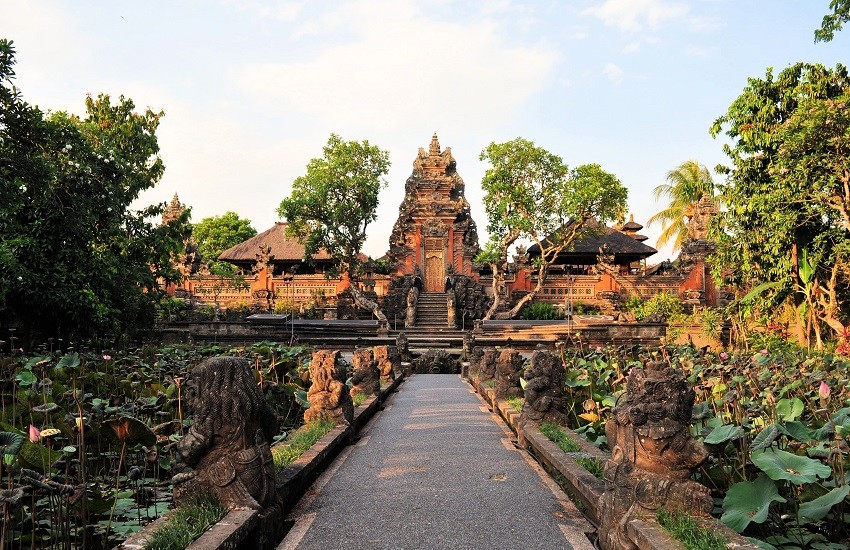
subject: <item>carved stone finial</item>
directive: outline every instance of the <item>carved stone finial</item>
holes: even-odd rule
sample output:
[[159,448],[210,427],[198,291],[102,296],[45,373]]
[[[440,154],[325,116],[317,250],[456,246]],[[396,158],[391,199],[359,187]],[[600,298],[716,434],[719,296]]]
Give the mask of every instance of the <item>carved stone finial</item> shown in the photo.
[[185,463],[194,468],[194,473],[175,475],[174,498],[176,502],[202,492],[212,493],[228,508],[243,506],[255,509],[262,509],[273,504],[275,497],[275,473],[269,442],[278,432],[278,417],[266,401],[252,374],[249,362],[245,359],[230,357],[209,358],[193,369],[186,383],[186,403],[195,420],[187,433],[175,446]]
[[339,351],[319,350],[314,353],[309,368],[312,383],[307,396],[310,406],[304,413],[305,422],[315,421],[323,418],[327,418],[336,422],[350,424],[353,420],[353,404],[346,385],[346,368]]
[[441,150],[436,131],[433,133],[432,139],[430,143],[429,150],[430,155],[440,155]]
[[630,520],[639,518],[652,521],[658,508],[686,511],[690,514],[708,516],[713,508],[713,501],[707,488],[689,478],[709,456],[701,443],[690,435],[689,427],[695,396],[694,391],[681,372],[661,362],[630,370],[625,402],[614,408],[612,418],[605,425],[606,437],[612,449],[612,455],[606,466],[606,490],[600,501],[600,524],[599,535],[600,547],[607,550],[620,549],[634,550],[639,547],[628,536],[626,526]]

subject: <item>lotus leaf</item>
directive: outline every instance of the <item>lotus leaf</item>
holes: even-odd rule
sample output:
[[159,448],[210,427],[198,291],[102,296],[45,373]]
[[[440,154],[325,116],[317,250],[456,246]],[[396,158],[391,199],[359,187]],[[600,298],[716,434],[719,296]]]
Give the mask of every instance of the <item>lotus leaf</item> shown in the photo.
[[788,422],[795,420],[801,415],[804,409],[804,404],[801,399],[794,397],[796,398],[790,399],[784,398],[779,400],[776,405],[776,411],[783,421]]
[[772,445],[773,442],[778,438],[780,434],[779,430],[775,424],[773,424],[768,426],[758,433],[751,443],[750,450],[751,452],[764,450]]
[[57,364],[57,368],[77,368],[80,364],[80,357],[78,353],[74,352],[75,353],[69,353],[62,357]]
[[704,439],[704,444],[716,445],[740,438],[745,432],[740,426],[728,424],[714,428],[710,434]]
[[798,421],[791,421],[778,425],[778,429],[784,434],[800,442],[806,443],[814,439],[812,432],[802,423]]
[[751,460],[756,466],[774,480],[787,480],[797,484],[814,482],[819,478],[828,478],[832,473],[832,469],[817,460],[780,450],[775,449],[751,453]]
[[767,519],[770,505],[774,502],[783,503],[787,500],[780,496],[774,482],[767,476],[761,475],[754,481],[741,481],[730,487],[722,503],[723,513],[720,520],[734,530],[740,533],[752,522],[761,523]]
[[813,500],[800,505],[799,512],[799,518],[802,523],[808,520],[820,520],[825,516],[833,506],[845,499],[850,491],[850,485],[846,485],[841,487],[836,487],[824,495]]
[[21,434],[5,431],[0,432],[0,454],[4,455],[4,460],[7,465],[11,465],[21,449],[25,441],[25,437]]
[[16,379],[21,386],[28,387],[34,385],[37,381],[37,376],[29,370],[22,370],[16,374]]

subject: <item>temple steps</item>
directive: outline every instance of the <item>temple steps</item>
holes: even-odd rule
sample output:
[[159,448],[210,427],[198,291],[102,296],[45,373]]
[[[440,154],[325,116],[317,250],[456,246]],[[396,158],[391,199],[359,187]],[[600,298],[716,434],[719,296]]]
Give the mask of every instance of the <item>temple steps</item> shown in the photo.
[[417,304],[415,326],[422,329],[448,328],[447,294],[443,292],[422,292],[419,296]]

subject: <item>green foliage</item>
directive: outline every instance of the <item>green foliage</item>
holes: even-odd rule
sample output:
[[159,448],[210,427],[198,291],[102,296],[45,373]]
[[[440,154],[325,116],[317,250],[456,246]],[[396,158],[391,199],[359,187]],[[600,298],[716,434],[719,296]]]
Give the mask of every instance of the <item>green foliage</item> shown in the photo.
[[662,230],[657,242],[659,248],[672,241],[674,249],[679,249],[681,245],[687,238],[686,212],[690,206],[705,194],[713,197],[715,185],[708,169],[694,160],[688,160],[666,174],[668,183],[657,186],[653,191],[656,201],[665,198],[669,200],[669,205],[663,210],[650,217],[647,221],[647,226],[661,222]]
[[166,523],[154,532],[144,547],[145,550],[183,550],[193,541],[199,537],[213,525],[225,517],[227,510],[221,503],[209,497],[202,497],[179,506],[172,511]]
[[682,319],[684,311],[681,301],[678,297],[666,292],[662,292],[652,296],[636,307],[633,311],[637,320],[642,320],[653,315],[657,315],[667,320],[667,322],[675,322]]
[[352,396],[353,406],[358,407],[364,403],[368,398],[366,394],[362,392],[357,392]]
[[657,522],[675,539],[680,542],[688,550],[725,550],[727,546],[723,536],[711,529],[706,529],[704,525],[692,517],[679,512],[671,512],[661,507],[656,514]]
[[388,171],[390,164],[388,152],[370,144],[366,141],[345,141],[333,133],[324,148],[322,158],[314,158],[308,163],[306,174],[293,181],[291,195],[280,203],[277,213],[288,221],[287,233],[301,238],[305,247],[305,257],[310,258],[322,249],[341,262],[343,270],[352,276],[358,263],[358,257],[366,238],[366,227],[376,219],[379,193],[386,185],[384,178]]
[[830,69],[818,64],[798,63],[783,70],[775,77],[769,68],[763,79],[751,78],[743,92],[710,129],[714,136],[724,131],[732,141],[723,148],[733,164],[722,169],[729,176],[720,191],[726,208],[716,219],[717,252],[711,262],[714,276],[746,289],[770,283],[760,298],[762,311],[770,311],[789,298],[808,333],[819,330],[815,323],[824,323],[840,334],[844,305],[849,297],[846,274],[850,261],[850,220],[846,192],[847,154],[850,149],[850,118],[847,107],[850,77],[842,64]]
[[229,211],[220,216],[207,217],[192,226],[192,235],[197,243],[202,261],[212,264],[218,261],[218,257],[226,250],[256,235],[257,231],[251,225],[250,220],[240,218],[237,213]]
[[555,306],[549,303],[533,302],[528,304],[521,310],[520,314],[523,319],[530,320],[554,320],[562,318]]
[[835,33],[841,30],[844,23],[850,21],[850,1],[846,0],[831,0],[829,6],[832,12],[825,15],[820,29],[815,30],[815,42],[823,41],[828,42],[834,38]]
[[767,519],[770,506],[773,502],[783,503],[787,500],[778,494],[777,487],[769,477],[762,475],[752,482],[748,481],[742,481],[729,488],[723,500],[723,514],[721,519],[727,526],[740,533],[752,522],[762,523]]
[[574,458],[575,462],[598,479],[603,480],[605,479],[604,472],[604,462],[598,458],[592,457],[583,457],[579,456]]
[[289,465],[297,459],[317,441],[323,436],[333,429],[335,425],[333,421],[325,419],[306,424],[301,428],[293,433],[281,444],[273,447],[272,453],[276,469],[279,470]]
[[506,400],[516,412],[521,412],[523,405],[523,398],[519,397],[510,397],[506,399]]
[[80,117],[60,111],[47,115],[24,101],[12,83],[14,54],[11,42],[0,39],[0,178],[5,183],[0,190],[0,314],[3,322],[20,324],[27,330],[64,338],[114,338],[128,333],[136,334],[154,323],[161,282],[180,278],[171,263],[172,256],[182,249],[188,213],[165,226],[157,223],[165,204],[132,212],[129,205],[158,182],[164,171],[156,135],[162,112],[136,112],[134,102],[121,96],[116,102],[106,95],[85,98],[86,116]]

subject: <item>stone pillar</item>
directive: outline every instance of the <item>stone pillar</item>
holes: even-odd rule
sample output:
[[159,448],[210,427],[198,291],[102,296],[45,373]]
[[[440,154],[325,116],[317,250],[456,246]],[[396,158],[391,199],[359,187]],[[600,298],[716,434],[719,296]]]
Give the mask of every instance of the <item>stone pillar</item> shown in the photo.
[[708,517],[713,509],[713,501],[707,488],[689,478],[709,455],[702,444],[690,435],[690,424],[695,396],[694,391],[681,372],[661,362],[654,362],[643,368],[633,368],[629,374],[625,401],[615,408],[605,427],[606,437],[613,452],[605,467],[606,489],[600,500],[599,545],[605,550],[638,550],[638,545],[628,537],[627,525],[633,518],[653,522],[658,508],[682,511],[692,515]]
[[353,420],[353,404],[346,385],[346,367],[339,351],[320,350],[314,352],[309,369],[312,383],[307,396],[310,406],[304,413],[305,422],[315,421],[323,418],[327,418],[337,423],[351,424]]
[[512,349],[504,349],[497,359],[496,374],[495,397],[503,399],[522,396],[523,392],[520,382],[520,378],[524,364],[524,360],[520,352]]

